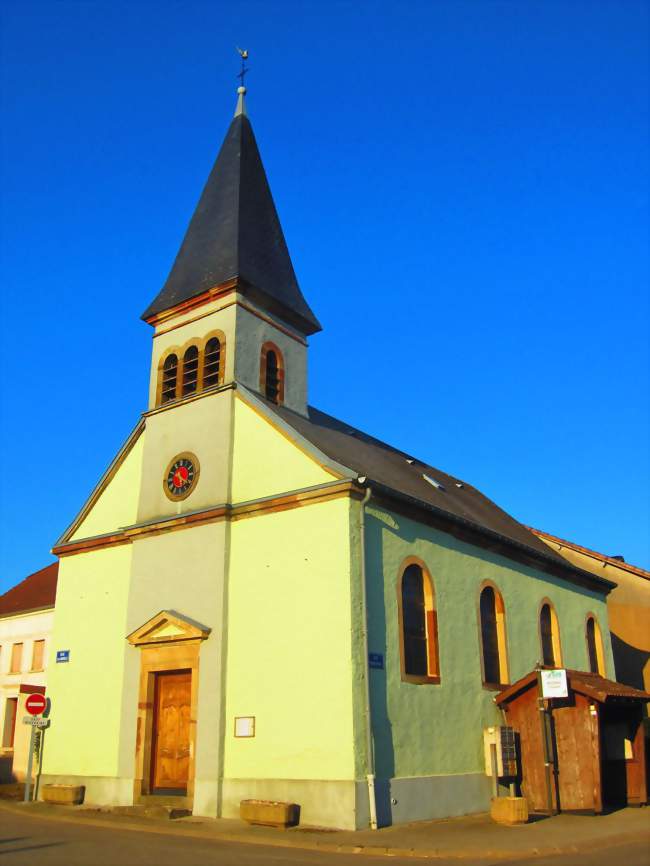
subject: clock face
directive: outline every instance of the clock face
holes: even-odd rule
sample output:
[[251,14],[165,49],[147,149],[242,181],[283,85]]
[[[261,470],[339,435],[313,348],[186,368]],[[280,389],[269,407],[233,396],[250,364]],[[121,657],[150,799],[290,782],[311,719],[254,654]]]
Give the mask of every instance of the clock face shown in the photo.
[[199,465],[196,456],[188,452],[176,456],[168,465],[163,482],[163,488],[169,499],[176,500],[181,500],[189,496],[197,482],[199,473]]

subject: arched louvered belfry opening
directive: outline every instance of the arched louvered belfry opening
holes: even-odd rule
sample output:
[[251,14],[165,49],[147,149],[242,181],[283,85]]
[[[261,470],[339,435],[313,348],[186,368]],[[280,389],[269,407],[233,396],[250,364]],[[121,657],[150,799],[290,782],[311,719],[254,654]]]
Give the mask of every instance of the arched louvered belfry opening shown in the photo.
[[176,399],[178,370],[178,358],[176,354],[169,354],[166,358],[163,364],[161,386],[160,401],[161,405]]
[[542,655],[542,661],[545,666],[558,667],[562,665],[560,642],[559,625],[556,613],[552,603],[548,600],[544,600],[540,609],[539,620],[540,640]]
[[199,356],[198,348],[194,345],[190,345],[184,353],[183,361],[182,396],[187,396],[196,392],[198,388]]
[[278,347],[272,343],[266,343],[262,346],[260,368],[260,391],[269,401],[281,405],[284,401],[284,359]]
[[414,682],[440,682],[440,672],[438,642],[438,626],[434,587],[431,577],[425,565],[421,561],[410,558],[402,566],[398,592],[398,597],[400,620],[400,644],[403,680]]
[[593,614],[588,614],[586,622],[586,636],[588,660],[590,672],[604,676],[605,674],[604,654],[601,631],[598,622]]
[[221,381],[222,349],[221,342],[218,337],[212,337],[207,342],[204,349],[203,370],[203,377],[202,384],[204,389],[210,388],[218,385]]
[[479,601],[480,635],[482,666],[482,675],[484,684],[492,686],[507,684],[509,679],[508,670],[505,616],[503,599],[499,591],[489,583],[481,591]]

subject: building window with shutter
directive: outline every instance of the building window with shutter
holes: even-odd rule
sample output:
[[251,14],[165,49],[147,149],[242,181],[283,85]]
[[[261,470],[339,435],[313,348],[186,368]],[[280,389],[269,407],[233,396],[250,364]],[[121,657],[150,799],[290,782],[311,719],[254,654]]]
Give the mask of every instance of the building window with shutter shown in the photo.
[[17,712],[18,698],[12,697],[5,700],[5,714],[2,733],[2,747],[6,749],[13,749],[14,742]]
[[166,357],[162,366],[161,377],[161,381],[160,404],[164,404],[176,399],[177,393],[178,358],[176,354],[172,353]]
[[482,676],[484,685],[491,687],[507,684],[509,679],[508,671],[505,614],[505,609],[501,593],[493,586],[488,584],[482,588],[479,599],[480,638],[482,669]]
[[281,406],[284,401],[284,383],[285,373],[283,355],[275,344],[268,342],[262,345],[260,367],[260,392],[270,401]]
[[32,662],[31,671],[42,671],[44,668],[44,654],[45,640],[41,639],[42,640],[35,640],[33,644]]
[[202,389],[214,387],[220,384],[223,380],[222,371],[223,358],[222,343],[218,337],[210,337],[207,342],[204,351]]
[[559,625],[555,610],[551,602],[546,598],[541,604],[539,619],[540,641],[542,656],[542,661],[544,665],[552,667],[560,667],[562,663],[561,655]]
[[589,672],[605,676],[604,654],[601,631],[597,621],[593,614],[588,614],[586,622],[586,633],[587,651],[589,667]]
[[183,358],[182,391],[182,396],[188,396],[196,392],[198,387],[199,363],[199,354],[197,346],[191,345],[185,352]]
[[410,557],[402,566],[400,579],[398,585],[398,599],[402,679],[409,682],[422,683],[440,683],[437,612],[433,582],[430,575],[423,562]]
[[22,669],[22,663],[23,643],[14,643],[12,647],[10,669],[10,673],[19,673]]

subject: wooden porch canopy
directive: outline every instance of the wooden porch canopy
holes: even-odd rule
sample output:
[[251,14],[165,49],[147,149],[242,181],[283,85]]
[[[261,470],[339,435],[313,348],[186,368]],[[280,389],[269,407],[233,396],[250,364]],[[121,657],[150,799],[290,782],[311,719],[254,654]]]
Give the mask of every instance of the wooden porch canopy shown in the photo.
[[642,707],[650,698],[650,694],[592,673],[567,669],[568,698],[542,699],[537,686],[538,676],[535,669],[499,693],[494,701],[507,713],[508,723],[519,733],[521,762],[521,787],[532,811],[585,811],[599,813],[607,806],[647,803],[647,785]]
[[[597,674],[567,669],[567,678],[569,689],[591,698],[599,703],[616,702],[620,700],[650,702],[650,693],[639,690],[628,685],[607,679]],[[537,681],[537,671],[534,670],[513,684],[502,690],[495,699],[498,705],[511,702],[517,694],[529,687]]]

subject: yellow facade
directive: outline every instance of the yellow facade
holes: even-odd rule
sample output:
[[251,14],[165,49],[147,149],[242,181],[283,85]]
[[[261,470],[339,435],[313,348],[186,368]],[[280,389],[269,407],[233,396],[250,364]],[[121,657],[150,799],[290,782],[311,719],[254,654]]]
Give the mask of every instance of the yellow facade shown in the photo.
[[119,527],[132,525],[136,522],[144,445],[144,435],[141,433],[121,462],[115,474],[102,491],[90,510],[71,537],[72,541],[112,532]]
[[242,399],[235,400],[234,431],[234,456],[232,482],[232,503],[240,503],[331,482],[337,477],[334,473],[321,467],[313,458],[297,448],[289,438],[270,425],[268,418],[263,416]]
[[[351,555],[349,543],[349,499],[337,500],[232,523],[228,615],[228,673],[227,678],[225,776],[235,778],[304,779],[354,779],[352,691]],[[233,725],[236,716],[255,716],[255,738],[235,738]]]
[[[114,777],[119,775],[119,736],[124,697],[123,691],[127,627],[126,616],[130,582],[131,545],[124,545],[62,558],[60,563],[55,618],[48,667],[48,694],[52,699],[52,725],[47,734],[47,746],[44,750],[44,772],[55,775],[94,776]],[[70,662],[63,664],[56,664],[56,650],[70,650]]]

